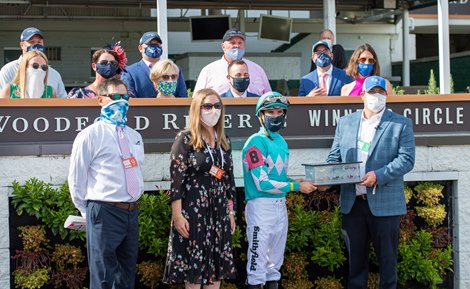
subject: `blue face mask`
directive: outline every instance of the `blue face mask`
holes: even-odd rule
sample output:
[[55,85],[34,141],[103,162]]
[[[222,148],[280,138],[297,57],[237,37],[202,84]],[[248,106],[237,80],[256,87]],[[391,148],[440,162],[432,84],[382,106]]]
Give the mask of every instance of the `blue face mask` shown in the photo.
[[370,64],[358,63],[358,71],[361,75],[365,77],[370,75],[374,68],[374,64]]
[[162,47],[157,44],[150,44],[145,48],[144,52],[148,57],[156,59],[156,58],[160,58],[161,54],[162,56],[163,51]]
[[275,117],[273,116],[264,115],[264,124],[267,130],[274,132],[278,132],[280,129],[284,127],[285,121],[285,114],[278,116]]
[[233,81],[233,86],[237,91],[241,92],[245,92],[247,89],[250,83],[250,79],[249,77],[243,78],[239,78],[231,77]]
[[96,63],[96,72],[102,76],[103,77],[107,79],[111,78],[116,75],[117,71],[117,67],[110,64],[105,65],[99,64],[101,63]]
[[226,50],[225,52],[226,56],[232,61],[239,60],[243,57],[245,52],[244,49],[236,48],[232,48],[234,49]]
[[174,95],[175,92],[177,87],[177,82],[175,79],[174,81],[172,80],[168,81],[158,80],[158,84],[157,89],[158,91],[165,95]]
[[103,107],[102,107],[101,111],[100,120],[119,126],[125,126],[127,121],[127,117],[126,116],[128,109],[129,106],[127,101],[123,99],[119,99],[121,100],[114,101],[109,103]]
[[37,50],[43,52],[45,52],[45,47],[43,45],[39,44],[33,44],[35,45],[31,45],[26,48],[27,53],[28,52],[32,50]]
[[321,67],[327,67],[332,64],[332,60],[330,56],[324,53],[322,53],[315,61],[316,66]]

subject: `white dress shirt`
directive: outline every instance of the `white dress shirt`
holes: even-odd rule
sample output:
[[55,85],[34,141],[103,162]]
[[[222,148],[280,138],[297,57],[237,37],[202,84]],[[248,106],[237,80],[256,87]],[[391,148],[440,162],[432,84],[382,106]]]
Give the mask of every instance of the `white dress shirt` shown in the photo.
[[[0,73],[0,91],[5,86],[10,83],[11,83],[15,76],[19,66],[22,56],[16,60],[10,62],[6,64],[1,68]],[[48,85],[54,88],[55,91],[58,98],[67,98],[67,94],[60,74],[53,68],[49,65],[48,74]]]
[[[365,170],[366,163],[369,155],[369,149],[363,150],[360,148],[365,144],[370,146],[375,135],[377,129],[379,125],[384,112],[386,108],[385,107],[382,111],[368,119],[365,118],[363,110],[360,125],[357,138],[357,161],[361,161],[360,168],[360,174],[361,180],[366,173]],[[356,185],[356,195],[366,194],[367,190],[365,186]],[[362,144],[359,143],[362,141]]]
[[318,70],[317,69],[318,77],[318,82],[321,86],[322,80],[323,75],[325,75],[326,79],[325,77],[326,90],[327,96],[328,94],[331,82],[332,77],[333,65],[330,65],[330,67],[326,72],[322,73]]
[[[127,192],[127,188],[125,178],[125,170],[122,161],[121,154],[117,137],[116,126],[103,121],[99,121],[89,126],[79,133],[74,141],[70,160],[70,164],[68,180],[71,196],[74,203],[77,208],[85,218],[87,202],[89,200],[113,202],[136,202]],[[138,160],[137,175],[139,182],[140,193],[137,198],[139,198],[144,189],[144,185],[142,172],[142,168],[144,161],[144,148],[142,138],[140,134],[126,125],[124,132],[128,141],[130,152]]]

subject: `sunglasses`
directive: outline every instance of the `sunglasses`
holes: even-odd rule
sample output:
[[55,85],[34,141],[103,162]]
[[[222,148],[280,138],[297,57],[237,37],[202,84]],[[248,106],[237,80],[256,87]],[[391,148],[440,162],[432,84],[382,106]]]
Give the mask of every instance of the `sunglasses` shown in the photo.
[[31,66],[33,69],[37,69],[41,68],[43,71],[47,71],[48,69],[48,65],[46,64],[39,65],[38,63],[32,63]]
[[280,96],[268,95],[270,96],[266,97],[261,107],[271,104],[280,103],[285,105],[289,105],[290,104],[286,96]]
[[106,60],[102,60],[98,62],[99,64],[104,65],[108,65],[108,64],[112,66],[117,66],[118,62],[119,61],[113,60],[109,60],[111,61]]
[[166,81],[171,79],[172,80],[177,80],[178,78],[178,74],[173,74],[171,75],[162,75],[161,78]]
[[212,110],[213,108],[216,109],[221,109],[222,107],[222,103],[220,102],[218,102],[213,104],[211,103],[203,103],[201,106],[203,110],[208,111]]
[[129,95],[127,94],[111,93],[113,94],[102,95],[100,96],[108,97],[115,101],[115,100],[119,100],[122,99],[127,100],[129,99]]
[[369,64],[375,64],[376,62],[377,61],[373,58],[366,58],[362,57],[364,58],[359,58],[358,61],[359,63],[366,64],[366,63]]

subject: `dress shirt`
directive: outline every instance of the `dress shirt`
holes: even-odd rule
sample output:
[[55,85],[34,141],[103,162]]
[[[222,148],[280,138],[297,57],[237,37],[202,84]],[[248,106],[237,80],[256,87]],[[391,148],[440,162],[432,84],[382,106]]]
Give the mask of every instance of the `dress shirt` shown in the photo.
[[153,63],[143,58],[142,59],[145,64],[146,64],[150,71],[152,66],[156,64],[156,63],[157,62]]
[[326,90],[328,96],[328,94],[331,82],[333,69],[333,65],[330,65],[330,67],[326,72],[322,73],[319,72],[321,71],[317,69],[318,75],[318,79],[319,77],[318,83],[320,83],[321,85],[322,81],[323,75],[326,74],[325,78]]
[[247,96],[247,90],[245,90],[241,95],[237,95],[239,94],[231,87],[230,89],[234,98],[246,98]]
[[[203,88],[213,88],[219,95],[224,93],[230,89],[230,85],[226,77],[228,72],[227,71],[229,63],[225,59],[223,55],[222,58],[207,65],[202,69],[198,77],[194,90],[195,92]],[[250,84],[247,90],[257,95],[263,95],[264,93],[272,91],[266,74],[262,67],[255,63],[246,59],[242,60],[247,64],[250,77]]]
[[[70,159],[70,164],[68,180],[71,196],[74,203],[77,208],[85,218],[87,202],[89,200],[115,202],[134,202],[135,200],[128,194],[125,179],[125,170],[122,161],[117,137],[116,126],[103,121],[99,121],[86,128],[78,134],[74,142]],[[124,132],[128,140],[130,152],[137,159],[138,165],[136,172],[139,182],[140,192],[136,198],[139,198],[144,189],[142,170],[144,159],[144,151],[142,138],[140,134],[126,125]]]
[[[371,144],[377,129],[379,125],[384,112],[386,108],[385,107],[382,111],[368,119],[366,119],[364,115],[364,110],[362,113],[360,125],[358,133],[357,141],[361,140],[366,143]],[[361,161],[360,168],[360,174],[361,180],[366,173],[365,168],[369,153],[369,150],[366,152],[357,148],[357,161]],[[356,195],[361,195],[367,193],[365,186],[356,185]]]
[[[19,66],[22,56],[20,56],[19,59],[10,62],[4,65],[0,71],[0,89],[3,89],[4,86],[12,82],[15,76]],[[54,88],[55,91],[58,98],[67,98],[67,94],[60,74],[53,68],[49,64],[48,75],[48,85]]]

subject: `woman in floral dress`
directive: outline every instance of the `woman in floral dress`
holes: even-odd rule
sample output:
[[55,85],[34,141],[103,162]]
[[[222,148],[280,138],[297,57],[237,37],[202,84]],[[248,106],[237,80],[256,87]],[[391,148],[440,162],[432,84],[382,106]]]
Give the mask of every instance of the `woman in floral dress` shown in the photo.
[[185,283],[185,288],[220,288],[220,280],[235,278],[235,270],[231,242],[232,234],[235,229],[235,221],[233,207],[233,201],[235,197],[235,189],[230,141],[224,134],[224,112],[221,98],[213,89],[202,89],[194,94],[189,115],[189,129],[181,132],[177,136],[171,150],[171,162],[170,166],[171,182],[170,202],[172,206],[172,221],[167,258],[164,275],[164,283]]

